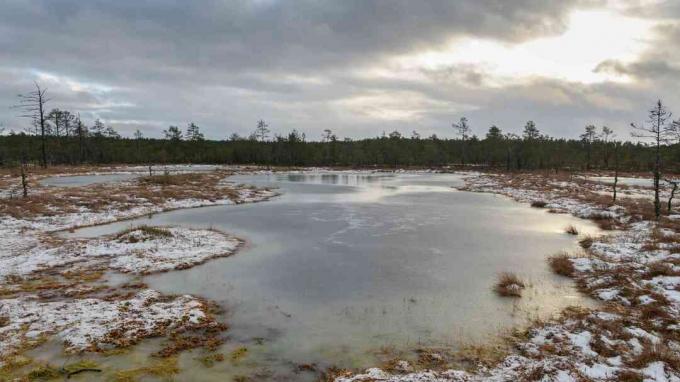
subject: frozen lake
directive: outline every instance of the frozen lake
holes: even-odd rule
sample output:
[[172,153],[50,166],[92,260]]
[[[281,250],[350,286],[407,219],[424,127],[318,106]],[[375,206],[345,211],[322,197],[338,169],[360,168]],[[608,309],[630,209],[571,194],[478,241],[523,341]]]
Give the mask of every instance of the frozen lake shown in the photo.
[[[196,294],[216,301],[225,308],[229,328],[225,354],[239,346],[246,346],[249,352],[242,363],[223,362],[209,369],[200,367],[201,380],[225,380],[225,376],[258,374],[261,380],[292,377],[299,363],[316,363],[321,366],[362,367],[374,365],[373,352],[383,346],[407,350],[419,346],[456,346],[462,343],[477,342],[539,316],[544,318],[570,305],[593,304],[576,292],[571,280],[551,274],[545,258],[558,251],[576,249],[576,239],[563,231],[571,223],[582,232],[598,232],[590,222],[563,215],[550,214],[495,195],[464,192],[453,189],[463,184],[461,175],[442,174],[402,175],[328,173],[324,174],[284,174],[231,177],[233,182],[278,187],[283,196],[261,203],[182,210],[159,214],[152,217],[79,230],[77,236],[91,236],[114,232],[129,226],[142,224],[214,227],[249,240],[246,248],[232,257],[214,260],[195,268],[146,277],[144,282],[166,293]],[[514,271],[530,283],[522,299],[499,298],[491,290],[498,272]],[[180,380],[196,372],[188,356]],[[314,380],[313,375],[294,375],[294,380]]]

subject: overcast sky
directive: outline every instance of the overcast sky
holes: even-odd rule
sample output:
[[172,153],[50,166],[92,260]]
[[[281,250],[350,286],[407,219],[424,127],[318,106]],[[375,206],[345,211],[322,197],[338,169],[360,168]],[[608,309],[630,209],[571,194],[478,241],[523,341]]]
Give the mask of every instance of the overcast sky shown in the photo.
[[7,129],[21,130],[28,124],[11,109],[18,93],[30,91],[34,80],[46,87],[51,98],[50,106],[79,112],[88,123],[98,117],[127,136],[138,128],[147,136],[158,136],[171,123],[182,127],[194,120],[210,138],[224,138],[233,133],[250,134],[259,119],[265,119],[275,133],[285,133],[295,128],[316,140],[327,127],[341,137],[370,137],[395,130],[409,136],[414,129],[422,135],[454,136],[450,123],[467,115],[475,134],[482,136],[492,123],[509,132],[520,132],[526,120],[534,120],[541,131],[554,136],[577,137],[588,123],[611,126],[623,140],[630,138],[628,123],[645,121],[646,111],[658,97],[680,113],[680,1],[636,0],[263,0],[1,0],[0,5],[0,123]]

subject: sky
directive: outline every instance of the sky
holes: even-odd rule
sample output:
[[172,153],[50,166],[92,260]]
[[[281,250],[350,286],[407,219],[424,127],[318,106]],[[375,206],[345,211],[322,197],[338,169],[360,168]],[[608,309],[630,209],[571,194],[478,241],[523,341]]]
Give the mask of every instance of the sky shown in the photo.
[[409,137],[414,129],[422,136],[454,137],[451,124],[465,115],[476,135],[483,136],[492,124],[507,132],[520,133],[527,120],[533,120],[544,134],[575,139],[587,124],[612,127],[619,139],[630,139],[630,122],[644,122],[648,110],[658,98],[680,113],[680,0],[195,0],[1,0],[0,5],[0,124],[6,131],[27,129],[29,121],[18,117],[17,94],[32,91],[35,81],[48,90],[49,107],[79,112],[87,124],[98,118],[128,137],[138,128],[146,137],[159,137],[170,124],[184,128],[191,120],[200,126],[207,138],[224,139],[234,133],[249,136],[259,119],[267,121],[273,133],[286,134],[293,129],[306,133],[307,139],[318,140],[326,128],[341,138],[373,137],[396,130]]

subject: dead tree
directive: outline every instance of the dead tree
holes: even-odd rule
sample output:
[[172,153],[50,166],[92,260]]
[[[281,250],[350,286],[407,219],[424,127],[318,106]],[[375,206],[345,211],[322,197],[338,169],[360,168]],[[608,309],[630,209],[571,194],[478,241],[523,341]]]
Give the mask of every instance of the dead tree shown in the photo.
[[46,169],[47,165],[47,153],[46,144],[47,124],[45,112],[45,108],[49,100],[46,96],[47,89],[42,89],[36,81],[35,84],[35,90],[27,93],[18,95],[19,99],[19,104],[15,106],[17,108],[23,111],[20,117],[30,118],[39,129],[39,133],[41,137],[41,166]]
[[620,142],[614,142],[614,171],[613,194],[613,201],[614,205],[616,203],[617,195],[618,176],[619,170],[619,152]]
[[649,111],[649,119],[647,124],[638,125],[632,122],[630,126],[634,129],[633,136],[638,138],[651,139],[652,143],[655,148],[655,159],[653,172],[654,182],[654,205],[656,220],[660,217],[661,211],[660,196],[659,196],[662,167],[661,160],[661,146],[667,143],[672,133],[672,125],[667,123],[671,117],[671,113],[667,111],[661,100],[658,100],[654,108]]
[[672,186],[671,192],[667,203],[667,212],[670,214],[672,211],[672,201],[680,183],[680,181],[676,180],[668,179],[663,179]]
[[28,197],[27,174],[26,176],[26,165],[25,161],[22,160],[21,164],[20,165],[21,177],[21,181],[23,193],[24,198]]

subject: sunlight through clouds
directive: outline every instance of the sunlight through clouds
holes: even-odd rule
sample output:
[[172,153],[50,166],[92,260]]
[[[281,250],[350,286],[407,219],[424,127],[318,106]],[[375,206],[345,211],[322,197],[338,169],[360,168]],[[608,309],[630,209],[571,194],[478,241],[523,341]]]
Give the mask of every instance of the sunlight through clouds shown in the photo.
[[529,78],[540,77],[590,84],[607,81],[626,82],[630,80],[627,76],[608,73],[594,72],[597,65],[606,60],[614,59],[625,62],[634,60],[642,54],[652,36],[654,23],[647,20],[634,18],[604,10],[576,11],[571,14],[567,30],[561,35],[541,38],[514,45],[493,40],[464,37],[455,39],[445,51],[431,51],[394,58],[394,65],[408,72],[416,69],[435,70],[462,65],[474,66],[486,74],[485,83],[492,86],[502,86],[516,83]]

